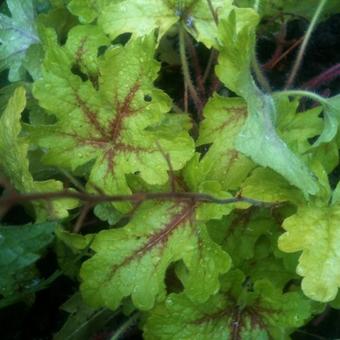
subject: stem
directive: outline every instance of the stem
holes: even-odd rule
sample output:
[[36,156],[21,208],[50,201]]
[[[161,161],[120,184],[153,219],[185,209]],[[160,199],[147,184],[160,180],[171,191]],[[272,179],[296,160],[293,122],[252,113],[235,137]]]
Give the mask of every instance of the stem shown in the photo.
[[195,78],[198,89],[199,94],[204,98],[205,96],[205,89],[203,80],[202,75],[202,71],[197,53],[197,52],[193,43],[191,37],[189,39],[188,35],[186,41],[188,45],[190,52],[191,58],[195,72]]
[[269,83],[267,79],[264,75],[260,65],[259,64],[256,57],[254,56],[252,60],[252,67],[254,72],[256,76],[257,81],[258,81],[262,88],[263,89],[268,93],[271,93],[271,88]]
[[207,80],[210,74],[211,69],[216,58],[217,54],[216,50],[212,49],[210,53],[209,59],[203,76],[203,82],[204,84]]
[[259,11],[260,1],[262,0],[255,0],[254,7],[254,9],[257,13]]
[[319,4],[315,12],[311,22],[309,26],[297,56],[289,77],[285,86],[286,89],[292,86],[301,65],[303,57],[309,41],[312,33],[321,14],[324,7],[327,2],[327,0],[320,0]]
[[211,0],[207,0],[208,5],[211,13],[215,22],[216,25],[218,25],[218,18],[217,14],[214,9],[212,4]]
[[58,192],[40,193],[17,194],[17,193],[10,196],[4,196],[0,197],[0,205],[12,204],[14,203],[44,200],[50,201],[63,198],[70,198],[77,199],[84,202],[88,202],[95,204],[106,202],[119,202],[126,201],[134,203],[151,200],[160,201],[192,201],[208,203],[223,204],[228,204],[240,202],[244,202],[258,206],[270,206],[275,205],[275,203],[271,204],[246,197],[242,197],[238,196],[230,198],[219,198],[205,193],[187,192],[160,192],[136,193],[129,195],[113,195],[97,194],[97,195],[67,190]]
[[135,324],[140,316],[139,313],[136,313],[133,315],[128,319],[117,329],[113,335],[110,340],[117,340],[122,339],[122,336],[126,333],[129,328]]
[[182,67],[182,70],[185,84],[187,85],[197,110],[200,114],[202,107],[202,105],[191,79],[189,68],[187,61],[185,46],[185,31],[183,26],[181,24],[179,32],[179,41],[180,55]]
[[340,75],[340,63],[338,63],[310,80],[304,84],[303,83],[302,88],[308,89],[315,88],[319,87],[319,86],[332,80]]
[[288,49],[277,57],[273,59],[268,63],[266,63],[265,68],[268,69],[272,69],[284,58],[293,50],[299,45],[302,43],[303,39],[303,37],[294,42]]
[[318,102],[324,106],[328,105],[328,100],[323,97],[319,95],[312,92],[301,90],[284,90],[286,91],[281,91],[274,93],[277,94],[278,94],[290,96],[294,96],[307,97],[314,100]]

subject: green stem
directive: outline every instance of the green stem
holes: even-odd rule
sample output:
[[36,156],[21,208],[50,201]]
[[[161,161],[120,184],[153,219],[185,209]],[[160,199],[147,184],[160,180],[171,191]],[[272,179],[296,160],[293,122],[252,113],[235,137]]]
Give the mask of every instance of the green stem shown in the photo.
[[323,97],[319,95],[312,92],[301,90],[287,90],[283,91],[280,91],[275,93],[275,95],[297,96],[302,97],[307,97],[316,101],[323,105],[323,106],[328,105],[328,100]]
[[218,25],[218,18],[217,14],[214,9],[212,4],[211,0],[207,0],[208,5],[211,13],[215,22],[216,25]]
[[289,77],[286,84],[285,88],[290,88],[293,84],[299,69],[301,65],[304,54],[312,33],[315,27],[324,7],[327,2],[327,0],[320,0],[319,4],[315,12],[311,22],[306,33],[303,41],[298,52],[298,54],[295,61]]
[[135,324],[140,316],[139,313],[136,313],[133,315],[128,319],[116,330],[114,334],[111,338],[111,340],[117,340],[122,339],[122,336],[126,333],[129,328]]
[[181,62],[182,66],[182,70],[185,84],[189,87],[190,94],[192,97],[197,110],[199,113],[201,110],[201,102],[194,86],[191,79],[189,67],[187,61],[185,45],[185,30],[183,26],[181,24],[179,31],[179,45]]
[[259,11],[260,1],[262,0],[255,0],[254,7],[254,9],[257,13]]
[[267,79],[263,73],[263,71],[261,67],[258,62],[257,58],[254,56],[252,60],[252,68],[255,74],[257,80],[261,86],[267,93],[271,93],[271,88],[269,83]]
[[209,59],[205,70],[204,73],[202,82],[205,83],[210,75],[211,70],[217,54],[216,50],[212,49],[210,53]]

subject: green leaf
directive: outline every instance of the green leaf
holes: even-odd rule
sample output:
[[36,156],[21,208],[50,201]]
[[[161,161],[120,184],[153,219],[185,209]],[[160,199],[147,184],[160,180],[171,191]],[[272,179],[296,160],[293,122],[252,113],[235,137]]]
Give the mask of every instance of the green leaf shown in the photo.
[[337,142],[334,139],[332,142],[328,143],[322,144],[319,146],[312,149],[313,159],[317,160],[324,168],[327,173],[327,174],[331,174],[335,168],[336,168],[339,163],[339,155]]
[[123,33],[128,32],[133,33],[136,37],[150,34],[152,32],[157,28],[159,29],[159,38],[174,24],[178,21],[178,17],[176,14],[176,5],[171,3],[170,1],[148,0],[126,0],[124,1],[114,2],[108,5],[99,16],[99,23],[107,34],[109,34],[112,39]]
[[[2,157],[0,168],[5,176],[9,178],[12,184],[18,191],[23,193],[42,192],[61,191],[63,188],[63,183],[55,180],[35,181],[34,180],[29,170],[29,163],[27,155],[29,146],[25,140],[19,136],[21,131],[21,113],[24,109],[26,104],[25,89],[20,87],[15,90],[13,95],[10,99],[6,109],[0,119],[0,153]],[[41,221],[45,220],[48,216],[55,218],[63,218],[68,216],[68,209],[75,208],[78,204],[76,200],[72,199],[61,199],[55,201],[48,206],[43,202],[37,202],[33,203],[37,220]]]
[[219,44],[218,49],[220,52],[216,69],[216,73],[221,81],[231,90],[242,97],[248,99],[249,95],[254,94],[255,84],[250,71],[250,65],[254,56],[255,36],[256,28],[259,21],[259,18],[255,11],[250,9],[236,9],[232,10],[228,17],[220,20],[218,35]]
[[63,274],[69,277],[74,280],[79,277],[80,265],[81,265],[80,260],[82,256],[89,255],[86,251],[90,249],[91,242],[92,242],[95,236],[94,234],[90,234],[84,235],[73,233],[63,229],[62,227],[58,227],[55,232],[56,236],[55,251],[60,269],[62,270]]
[[[229,216],[225,217],[220,221],[212,221],[208,223],[209,232],[216,236],[212,239],[219,242],[232,258],[234,266],[239,266],[246,260],[250,260],[254,257],[255,245],[262,236],[268,235],[277,227],[270,216],[266,211],[257,211],[253,209],[248,209],[241,212],[236,212]],[[216,234],[216,230],[220,230],[220,232]]]
[[69,314],[67,320],[63,326],[53,337],[54,340],[78,340],[89,339],[94,336],[97,332],[101,331],[104,327],[115,315],[112,311],[105,309],[96,309],[89,306],[84,302],[80,294],[81,293],[76,293],[61,306],[61,309]]
[[325,123],[324,129],[321,134],[317,141],[315,142],[314,146],[318,146],[323,143],[328,143],[334,139],[338,131],[340,119],[340,95],[338,95],[325,100],[325,103],[323,103],[324,113],[324,125]]
[[283,293],[279,290],[274,288],[267,280],[255,282],[254,291],[242,292],[239,287],[237,295],[232,292],[225,294],[219,294],[212,297],[205,303],[201,304],[194,303],[183,294],[171,294],[164,303],[154,308],[144,327],[144,336],[146,340],[185,339],[205,340],[210,339],[214,340],[225,339],[287,339],[292,330],[304,324],[311,314],[311,308],[309,302],[299,293]]
[[292,100],[291,102],[287,96],[275,97],[275,104],[277,116],[276,126],[278,134],[291,150],[297,154],[303,154],[312,149],[312,147],[309,140],[317,136],[322,132],[323,124],[323,120],[319,116],[323,108],[318,107],[302,112],[299,111],[299,100]]
[[[221,219],[224,215],[228,215],[234,209],[234,205],[230,204],[224,204],[202,203],[197,205],[196,218],[200,221],[208,221],[212,219]],[[219,182],[215,181],[205,181],[200,184],[198,192],[203,192],[201,193],[209,194],[214,197],[224,199],[233,197],[230,193],[223,191]]]
[[258,93],[258,96],[252,96],[248,103],[249,115],[247,120],[242,130],[238,136],[235,143],[238,150],[250,157],[256,162],[262,166],[269,167],[277,172],[287,179],[289,183],[297,187],[303,192],[306,197],[316,194],[319,190],[317,182],[313,173],[301,159],[289,149],[286,143],[278,136],[274,126],[276,117],[276,109],[271,97]]
[[[25,74],[23,63],[25,59],[26,53],[30,46],[40,43],[39,37],[37,33],[35,22],[35,12],[32,0],[20,1],[22,0],[7,0],[7,4],[12,16],[10,17],[0,13],[0,44],[1,48],[0,55],[0,71],[9,68],[9,79],[11,82],[23,79]],[[30,59],[26,61],[27,69],[31,71],[34,75],[36,67],[38,69],[40,65],[33,66],[35,63],[34,58],[30,57]],[[39,58],[39,52],[36,56],[35,52],[34,55]]]
[[254,165],[249,159],[241,154],[235,149],[234,142],[235,138],[238,134],[243,126],[247,116],[247,109],[243,100],[239,98],[226,98],[215,94],[208,102],[205,107],[203,113],[204,119],[200,125],[199,136],[197,142],[197,146],[203,147],[209,145],[208,151],[204,153],[200,161],[198,155],[189,162],[183,173],[187,184],[191,190],[198,191],[200,184],[204,181],[216,180],[220,183],[223,190],[237,190],[240,184],[245,178]]
[[105,221],[110,225],[114,225],[121,219],[123,215],[109,203],[103,203],[96,205],[93,212],[100,220]]
[[338,183],[332,194],[332,204],[335,204],[340,203],[340,182],[338,182]]
[[[90,23],[97,18],[98,15],[104,8],[106,6],[110,3],[110,0],[71,0],[68,5],[68,9],[75,15],[79,17],[80,22],[85,23]],[[124,0],[115,0],[115,3],[117,3]]]
[[340,216],[340,209],[338,204],[331,207],[301,207],[296,214],[286,219],[283,224],[283,228],[287,231],[279,238],[279,247],[282,251],[289,252],[293,252],[302,251],[297,268],[297,273],[303,277],[302,284],[302,290],[311,299],[322,302],[327,302],[331,301],[336,297],[340,283],[340,272],[338,264],[340,259],[339,251],[340,235],[338,224]]
[[[129,32],[135,37],[147,35],[157,29],[159,40],[177,21],[182,20],[186,26],[188,31],[199,41],[204,43],[209,48],[215,44],[217,27],[206,0],[187,0],[183,1],[175,0],[123,0],[111,2],[103,0],[92,1],[72,0],[69,7],[74,14],[79,15],[81,21],[88,22],[92,22],[98,15],[98,23],[112,39],[116,38],[118,35]],[[232,7],[232,0],[211,0],[212,4],[217,15],[225,15]]]
[[[168,164],[160,149],[170,157],[173,170],[181,169],[193,154],[193,143],[184,126],[170,133],[162,124],[167,120],[183,119],[165,113],[170,110],[170,100],[163,92],[153,87],[153,82],[157,76],[160,64],[153,59],[155,43],[151,36],[132,41],[124,47],[120,46],[107,50],[103,58],[97,58],[97,50],[104,42],[104,37],[96,26],[80,26],[72,29],[65,47],[60,47],[56,44],[55,37],[50,33],[43,78],[35,83],[34,94],[39,100],[40,105],[57,117],[57,124],[33,128],[33,138],[41,146],[49,150],[44,158],[47,163],[75,170],[78,167],[94,161],[88,182],[111,194],[131,193],[124,175],[139,172],[144,181],[150,184],[164,184],[168,179]],[[80,73],[89,80],[82,81],[81,77],[71,72],[76,68],[80,69]],[[99,65],[99,73],[93,73]]]
[[252,198],[260,201],[267,202],[272,202],[276,203],[289,201],[297,205],[305,203],[304,197],[300,191],[296,188],[288,183],[283,177],[271,170],[267,168],[256,168],[252,173],[241,185],[241,196]]
[[164,280],[166,271],[171,263],[182,260],[187,268],[188,276],[184,284],[186,293],[194,300],[203,301],[218,290],[219,286],[218,278],[220,274],[226,272],[230,266],[229,256],[216,244],[209,238],[204,223],[194,223],[195,208],[192,204],[182,203],[161,203],[149,202],[142,205],[134,214],[131,221],[124,228],[100,231],[91,246],[96,254],[82,265],[81,272],[82,283],[81,291],[86,301],[93,306],[105,306],[115,310],[124,297],[131,296],[133,302],[136,307],[145,310],[152,308],[156,300],[164,299],[166,293]]
[[0,226],[0,295],[7,296],[13,294],[18,290],[23,289],[22,285],[30,285],[35,283],[33,282],[27,282],[27,276],[20,273],[26,273],[40,257],[44,248],[50,244],[54,237],[53,234],[56,224],[47,222],[39,224],[19,226]]
[[234,144],[237,150],[249,157],[255,162],[262,166],[271,168],[283,176],[292,184],[299,188],[305,195],[314,194],[318,191],[317,183],[311,172],[301,159],[295,155],[279,137],[274,127],[277,120],[277,113],[275,104],[271,96],[263,94],[256,86],[252,77],[250,67],[254,55],[255,37],[255,29],[258,22],[258,16],[253,10],[243,9],[238,9],[231,12],[228,18],[222,20],[219,29],[219,37],[220,47],[219,64],[216,68],[217,75],[229,89],[245,98],[248,106],[248,117],[245,124],[237,137]]

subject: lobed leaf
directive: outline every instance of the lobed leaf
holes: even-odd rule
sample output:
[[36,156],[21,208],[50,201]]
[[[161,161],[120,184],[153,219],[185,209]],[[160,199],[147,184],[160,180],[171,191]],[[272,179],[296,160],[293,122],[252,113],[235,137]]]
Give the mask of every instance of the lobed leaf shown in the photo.
[[303,277],[302,284],[302,290],[311,299],[322,302],[327,302],[331,301],[336,297],[340,283],[340,272],[338,264],[340,255],[339,251],[340,237],[338,223],[340,216],[340,212],[338,204],[330,207],[301,207],[296,214],[288,218],[284,221],[283,226],[286,231],[279,239],[279,247],[282,251],[289,252],[293,252],[302,251],[297,268],[297,273]]
[[237,9],[232,11],[227,19],[222,20],[219,30],[220,51],[219,64],[216,69],[218,75],[228,88],[245,98],[248,106],[248,117],[241,131],[235,141],[236,149],[249,157],[259,165],[271,168],[283,176],[292,184],[298,187],[305,195],[314,194],[318,191],[317,183],[311,172],[301,159],[295,155],[279,137],[274,127],[277,117],[276,107],[272,98],[268,95],[263,94],[256,86],[252,77],[250,67],[253,57],[255,41],[255,28],[258,22],[258,17],[254,11],[246,9]]
[[[163,153],[167,153],[171,160],[173,170],[180,170],[193,154],[193,142],[187,132],[187,124],[170,132],[168,122],[184,121],[181,116],[167,114],[170,108],[170,100],[164,93],[153,86],[153,82],[157,76],[160,64],[153,59],[155,43],[151,36],[131,41],[124,47],[118,46],[108,49],[102,57],[97,57],[98,48],[108,42],[96,26],[82,26],[73,28],[70,32],[68,41],[64,47],[58,46],[54,35],[49,31],[43,78],[35,83],[34,94],[39,100],[40,105],[57,117],[57,124],[34,127],[32,135],[34,140],[48,151],[44,159],[49,164],[75,169],[86,164],[92,164],[88,182],[109,194],[131,192],[124,175],[138,173],[148,184],[164,184],[168,178],[168,165]],[[126,205],[119,207],[124,210]]]
[[250,160],[235,149],[234,140],[243,126],[247,116],[247,108],[244,102],[241,98],[226,98],[215,94],[208,102],[205,107],[203,112],[204,118],[200,126],[199,135],[196,145],[200,147],[208,146],[208,150],[204,154],[200,160],[198,155],[191,160],[185,169],[184,174],[187,185],[193,190],[198,190],[202,182],[214,180],[219,182],[223,190],[233,190],[238,189],[240,184],[248,174],[254,165]]
[[255,282],[253,293],[249,291],[242,294],[240,289],[234,295],[232,291],[224,294],[216,294],[205,303],[201,304],[194,303],[183,294],[170,294],[165,303],[157,306],[153,309],[144,327],[144,335],[146,340],[167,339],[191,339],[203,340],[208,339],[227,339],[286,339],[291,330],[300,326],[310,317],[311,311],[309,303],[298,293],[283,293],[265,280]]
[[116,309],[124,297],[130,296],[135,306],[140,309],[147,310],[153,307],[155,301],[164,299],[166,294],[164,281],[166,272],[171,263],[182,260],[188,271],[188,276],[184,282],[185,290],[189,297],[196,301],[204,301],[219,289],[218,276],[230,268],[230,260],[228,254],[210,239],[203,223],[194,223],[195,207],[192,203],[155,203],[149,202],[142,205],[135,213],[131,220],[125,227],[118,229],[105,230],[98,233],[91,246],[95,253],[93,257],[85,262],[81,269],[81,276],[82,280],[81,291],[86,301],[90,304],[96,306],[105,306],[112,309]]
[[[147,35],[157,29],[159,40],[177,21],[182,20],[188,30],[197,40],[202,42],[209,48],[216,43],[215,39],[217,27],[206,0],[187,0],[183,1],[177,0],[122,0],[111,2],[107,0],[72,0],[69,6],[70,10],[75,14],[79,16],[81,21],[86,22],[91,22],[98,16],[98,22],[105,32],[113,39],[121,34],[129,32],[135,37]],[[232,0],[211,0],[212,4],[217,15],[226,15],[232,7]]]
[[[24,87],[18,87],[14,92],[9,101],[6,109],[0,118],[0,149],[1,161],[0,168],[3,174],[10,179],[11,183],[18,191],[23,193],[42,192],[60,191],[64,188],[62,182],[54,180],[35,181],[32,176],[29,169],[28,151],[29,146],[26,140],[19,136],[21,132],[21,114],[25,107],[26,103],[26,93]],[[33,203],[37,221],[43,221],[49,216],[56,218],[63,218],[68,216],[68,210],[74,208],[78,205],[77,201],[72,199],[63,199],[52,202],[48,208],[45,202],[37,202]]]

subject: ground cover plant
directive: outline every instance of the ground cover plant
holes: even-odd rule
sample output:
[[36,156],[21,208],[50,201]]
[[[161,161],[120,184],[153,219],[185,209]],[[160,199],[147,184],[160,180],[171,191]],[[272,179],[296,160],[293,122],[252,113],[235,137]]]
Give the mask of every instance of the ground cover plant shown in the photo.
[[[335,0],[282,1],[278,0],[8,0],[1,5],[0,24],[0,219],[0,318],[2,339],[281,339],[337,338],[340,334],[332,320],[338,316],[340,277],[340,187],[339,183],[340,63],[340,2]],[[324,319],[327,323],[325,337],[321,336]]]

